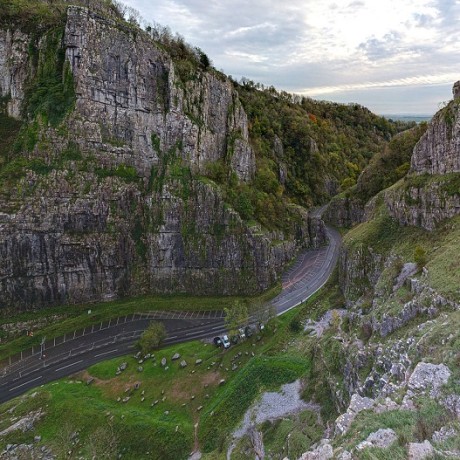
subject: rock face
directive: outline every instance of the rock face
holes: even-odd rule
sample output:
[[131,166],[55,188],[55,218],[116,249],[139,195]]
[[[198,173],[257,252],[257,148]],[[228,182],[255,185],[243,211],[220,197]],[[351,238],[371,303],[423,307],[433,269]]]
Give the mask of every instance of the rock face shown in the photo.
[[332,199],[327,208],[324,214],[325,220],[338,227],[351,227],[363,221],[365,213],[364,208],[364,204],[362,201],[352,198],[338,196]]
[[423,184],[417,185],[411,185],[410,179],[399,188],[391,189],[384,192],[384,198],[385,204],[391,216],[398,220],[401,225],[409,225],[421,227],[431,231],[435,229],[437,224],[444,220],[460,214],[460,190],[456,184],[458,180],[454,177],[443,178],[436,176]]
[[[204,172],[207,163],[221,159],[229,154],[232,168],[242,180],[252,179],[255,169],[255,156],[248,142],[247,117],[229,81],[222,81],[210,73],[201,73],[184,88],[177,84],[174,67],[169,57],[153,45],[147,35],[116,24],[112,21],[94,14],[83,8],[69,7],[65,34],[66,57],[70,62],[78,97],[76,111],[74,130],[85,134],[80,141],[83,148],[98,149],[102,162],[117,164],[123,161],[136,167],[137,171],[148,177],[152,166],[160,161],[163,154],[181,144],[178,154],[197,172]],[[112,147],[107,140],[116,141],[121,147]]]
[[[222,162],[239,183],[251,182],[255,172],[255,156],[248,140],[247,116],[230,82],[213,72],[196,72],[192,78],[181,79],[170,57],[156,45],[146,33],[92,13],[85,8],[69,7],[62,43],[75,86],[75,104],[58,128],[39,120],[34,135],[35,145],[23,154],[29,159],[38,158],[47,165],[59,163],[70,150],[79,161],[70,161],[65,169],[57,168],[46,174],[31,172],[5,195],[0,194],[0,307],[28,308],[46,305],[104,300],[140,293],[253,294],[272,286],[284,266],[300,248],[325,243],[323,221],[310,218],[306,210],[292,208],[294,230],[289,236],[280,231],[268,233],[243,221],[238,213],[226,204],[220,188],[213,181],[201,178],[211,164]],[[33,77],[34,67],[27,50],[32,38],[18,31],[0,31],[0,95],[8,99],[7,108],[9,116],[20,117],[26,82]],[[37,45],[41,54],[47,40],[40,40]]]
[[[428,173],[429,174],[444,174],[452,172],[460,172],[460,119],[458,107],[459,101],[454,99],[443,109],[436,114],[426,132],[417,144],[414,150],[411,161],[411,172],[418,174]],[[454,86],[454,96],[456,91]]]

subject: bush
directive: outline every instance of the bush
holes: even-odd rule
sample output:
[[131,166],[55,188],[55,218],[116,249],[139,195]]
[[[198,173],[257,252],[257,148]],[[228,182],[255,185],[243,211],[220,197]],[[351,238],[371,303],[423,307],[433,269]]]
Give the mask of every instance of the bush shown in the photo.
[[420,246],[416,246],[415,250],[414,251],[414,260],[417,265],[418,269],[420,270],[425,266],[427,262],[426,251]]
[[302,324],[300,320],[296,317],[292,319],[289,324],[289,330],[294,333],[300,333],[302,330]]

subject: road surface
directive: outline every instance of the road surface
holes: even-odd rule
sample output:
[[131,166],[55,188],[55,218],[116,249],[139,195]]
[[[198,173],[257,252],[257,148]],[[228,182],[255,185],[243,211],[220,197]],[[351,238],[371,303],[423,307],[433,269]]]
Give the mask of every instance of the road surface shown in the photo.
[[[163,345],[168,345],[196,339],[212,337],[225,332],[224,313],[219,311],[205,311],[201,312],[152,312],[148,314],[131,315],[102,323],[98,326],[78,331],[71,336],[57,339],[44,350],[45,358],[40,360],[40,353],[36,353],[0,370],[0,403],[7,401],[35,387],[83,370],[96,363],[111,358],[128,354],[132,352],[136,342],[151,321],[155,319],[163,322],[168,334]],[[340,233],[327,226],[329,245],[318,249],[307,250],[300,254],[292,267],[282,275],[282,292],[270,302],[276,309],[277,315],[281,315],[305,301],[325,284],[332,272],[337,262],[341,240]]]

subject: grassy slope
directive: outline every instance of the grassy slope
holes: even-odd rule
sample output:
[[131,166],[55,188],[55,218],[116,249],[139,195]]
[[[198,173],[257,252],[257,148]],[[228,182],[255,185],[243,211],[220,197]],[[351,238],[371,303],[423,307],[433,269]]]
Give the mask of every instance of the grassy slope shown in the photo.
[[[9,443],[30,442],[36,434],[41,434],[44,444],[52,446],[57,453],[65,445],[67,449],[71,448],[70,434],[78,430],[80,442],[73,450],[89,456],[98,426],[115,433],[118,440],[118,447],[124,458],[140,459],[145,458],[173,459],[186,458],[195,443],[194,424],[201,418],[200,439],[208,433],[213,432],[213,438],[207,438],[203,446],[209,450],[222,447],[226,436],[237,423],[251,403],[263,389],[272,389],[291,381],[305,373],[309,367],[309,359],[278,353],[279,334],[289,341],[288,322],[294,313],[290,313],[284,318],[274,320],[279,332],[275,335],[272,329],[267,330],[264,336],[253,337],[244,343],[225,351],[200,342],[192,342],[156,351],[154,359],[150,358],[143,363],[144,372],[137,372],[138,362],[132,357],[118,358],[95,365],[86,372],[42,387],[35,397],[26,396],[5,404],[0,409],[0,419],[5,427],[9,425],[7,410],[17,405],[17,401],[22,401],[14,410],[12,415],[19,416],[46,404],[46,417],[36,425],[35,430],[25,433],[15,433],[0,439],[0,449]],[[169,360],[176,351],[187,361],[188,367],[181,369],[178,362]],[[116,367],[123,361],[128,362],[128,369],[119,376],[115,376]],[[238,372],[232,371],[232,359],[238,351],[242,354],[235,361],[238,365]],[[162,357],[167,357],[169,370],[163,369],[160,364]],[[141,382],[140,390],[125,391],[126,387],[133,388],[135,382]],[[117,402],[117,397],[132,396],[128,403]],[[97,379],[90,386],[84,384],[90,375]],[[226,379],[226,384],[219,387],[219,379]],[[198,366],[194,364],[199,357],[204,362]],[[151,408],[151,402],[159,400],[158,404]],[[145,399],[142,403],[142,389]]]

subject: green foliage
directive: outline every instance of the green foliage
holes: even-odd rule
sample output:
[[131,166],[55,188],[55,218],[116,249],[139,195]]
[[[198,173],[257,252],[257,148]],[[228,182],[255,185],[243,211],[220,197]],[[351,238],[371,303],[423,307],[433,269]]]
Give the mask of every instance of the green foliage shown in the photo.
[[236,199],[234,203],[235,208],[244,220],[249,220],[253,216],[254,212],[254,208],[251,202],[250,193],[245,187],[241,187]]
[[82,154],[78,145],[73,142],[69,142],[69,143],[62,153],[61,159],[64,161],[79,161],[83,159],[83,158]]
[[417,265],[418,269],[420,270],[426,265],[427,261],[427,258],[426,251],[419,245],[415,247],[414,254],[414,261]]
[[115,168],[111,168],[97,167],[94,171],[97,176],[102,179],[109,177],[118,177],[126,182],[134,182],[138,180],[137,170],[132,166],[124,165],[126,164],[122,163]]
[[217,448],[222,449],[226,437],[231,430],[240,420],[242,416],[261,390],[274,390],[282,384],[291,382],[305,373],[309,365],[308,361],[290,357],[255,357],[240,372],[238,378],[233,380],[218,392],[201,418],[199,433],[203,452],[209,452]]
[[300,333],[302,330],[303,329],[302,324],[299,318],[298,317],[294,317],[289,323],[289,330],[294,333]]
[[272,87],[266,88],[244,78],[240,84],[234,83],[249,119],[250,137],[258,159],[258,168],[255,184],[258,190],[274,194],[276,187],[273,180],[279,181],[277,176],[281,162],[287,167],[287,174],[284,193],[299,204],[308,206],[321,203],[329,197],[329,192],[324,183],[334,181],[337,189],[339,184],[349,187],[374,154],[378,152],[391,136],[410,125],[399,123],[395,123],[373,114],[363,107],[354,104],[346,105],[295,97],[285,92],[278,92]]
[[243,327],[248,323],[249,318],[247,305],[239,301],[235,301],[231,307],[224,309],[225,313],[225,324],[231,335],[235,333],[238,328]]
[[358,180],[356,189],[354,190],[353,195],[365,202],[382,190],[389,187],[406,175],[410,167],[410,159],[414,148],[416,144],[427,129],[427,123],[421,123],[415,127],[393,137],[389,144],[384,146],[379,153],[374,156],[362,173]]
[[162,342],[166,337],[166,330],[163,323],[157,321],[153,321],[143,333],[140,338],[138,342],[138,346],[144,355],[146,354],[154,349],[159,347]]
[[63,119],[68,112],[73,108],[76,98],[73,77],[68,61],[65,58],[65,50],[62,44],[62,40],[64,29],[60,27],[46,33],[43,40],[43,44],[40,50],[36,75],[29,84],[25,92],[24,111],[24,115],[30,119],[33,119],[40,115],[53,126],[57,126]]

